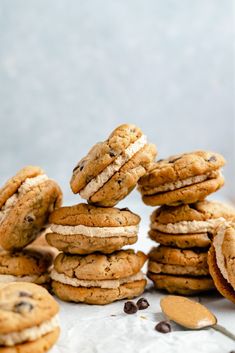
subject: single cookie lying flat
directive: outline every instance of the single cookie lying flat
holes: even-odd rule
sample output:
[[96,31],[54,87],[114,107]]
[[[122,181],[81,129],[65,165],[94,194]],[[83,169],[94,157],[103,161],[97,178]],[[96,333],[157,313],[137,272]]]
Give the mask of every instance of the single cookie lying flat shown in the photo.
[[188,294],[193,294],[202,290],[208,290],[214,288],[212,279],[210,277],[207,262],[207,251],[202,252],[198,250],[183,250],[175,248],[172,248],[161,245],[152,249],[149,255],[148,272],[148,276],[154,283],[156,289],[165,289],[171,293]]
[[235,230],[234,225],[225,222],[217,228],[217,231],[211,247],[208,254],[208,260],[209,270],[214,282],[217,289],[224,297],[235,303]]
[[111,253],[122,248],[123,246],[132,244],[137,241],[138,228],[140,220],[140,217],[127,209],[109,208],[103,208],[85,204],[79,204],[69,207],[63,207],[56,210],[50,215],[50,230],[47,234],[46,237],[49,244],[64,252],[74,254],[88,254],[97,251],[105,253]]
[[19,282],[29,282],[39,284],[45,284],[50,282],[50,275],[49,273],[52,266],[55,255],[54,251],[47,247],[34,247],[32,246],[20,251],[9,252],[4,250],[0,250],[0,283]]
[[33,241],[38,236],[40,232],[45,226],[48,220],[49,215],[53,210],[61,205],[62,199],[62,194],[60,189],[56,182],[48,178],[39,167],[34,167],[30,166],[22,169],[0,189],[0,245],[7,250],[21,249]]
[[45,289],[35,284],[18,282],[19,283],[0,284],[0,353],[31,353],[42,353],[46,352],[51,348],[58,338],[59,334],[59,328],[57,315],[59,310],[59,307],[57,303]]
[[144,203],[151,206],[164,205],[175,205],[193,203],[205,199],[206,196],[216,191],[224,185],[224,179],[219,169],[225,164],[225,160],[220,154],[211,152],[201,151],[193,152],[171,157],[164,160],[160,160],[152,166],[149,172],[139,180],[139,190],[142,195]]
[[152,213],[151,218],[151,229],[149,233],[150,238],[161,244],[168,246],[175,246],[181,248],[204,247],[209,247],[217,226],[225,220],[235,220],[235,209],[232,207],[220,202],[203,200],[192,204],[177,206],[161,206]]
[[81,197],[96,205],[108,207],[113,206],[130,193],[136,185],[139,179],[145,174],[156,155],[156,147],[147,143],[146,137],[139,128],[133,125],[124,124],[115,129],[106,141],[96,144],[88,153],[77,165],[74,169],[70,184],[74,193],[79,193]]
[[144,276],[141,271],[142,266],[146,260],[146,256],[141,252],[134,253],[132,250],[121,250],[108,255],[97,253],[85,256],[60,254],[55,258],[54,268],[51,273],[52,283],[52,287],[56,295],[61,299],[66,301],[83,302],[90,304],[107,304],[119,299],[132,298],[141,294],[144,290],[146,283]]

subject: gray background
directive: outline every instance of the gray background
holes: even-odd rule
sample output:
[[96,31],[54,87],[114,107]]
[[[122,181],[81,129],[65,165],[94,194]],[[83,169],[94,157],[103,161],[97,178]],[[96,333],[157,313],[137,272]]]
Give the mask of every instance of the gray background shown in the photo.
[[[157,144],[160,157],[196,149],[210,149],[223,153],[228,161],[225,171],[227,179],[226,186],[220,194],[229,197],[233,195],[234,173],[234,77],[233,54],[234,46],[232,1],[211,0],[193,1],[125,0],[121,1],[43,0],[0,0],[0,155],[1,167],[0,180],[1,184],[21,167],[28,164],[41,165],[48,174],[59,182],[64,190],[66,202],[75,202],[80,199],[70,193],[69,182],[71,172],[76,163],[95,142],[105,139],[112,129],[124,122],[131,122],[140,126],[148,136],[149,140]],[[138,197],[136,192],[123,203],[127,204]]]

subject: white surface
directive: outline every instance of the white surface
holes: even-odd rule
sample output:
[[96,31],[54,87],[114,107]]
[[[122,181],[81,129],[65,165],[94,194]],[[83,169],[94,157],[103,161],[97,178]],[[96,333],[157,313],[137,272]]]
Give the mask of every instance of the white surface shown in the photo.
[[[61,306],[60,319],[62,331],[60,338],[56,346],[52,349],[51,353],[121,353],[169,353],[175,352],[198,353],[228,353],[235,348],[235,342],[212,329],[207,329],[199,331],[194,331],[182,330],[178,325],[173,325],[174,332],[167,334],[163,334],[159,333],[154,330],[155,324],[163,319],[159,304],[161,297],[166,294],[157,292],[151,288],[142,295],[147,298],[150,304],[150,307],[133,315],[128,315],[123,312],[123,307],[125,300],[114,303],[104,306],[96,306],[81,304],[64,303],[59,301]],[[207,306],[217,317],[220,324],[235,333],[234,305],[216,294],[207,294],[209,295],[193,298],[199,300]],[[128,206],[142,216],[138,242],[134,247],[147,252],[154,243],[147,238],[148,222],[148,218],[153,209],[149,207],[146,207],[140,203]],[[121,205],[122,207],[126,204],[124,200]]]

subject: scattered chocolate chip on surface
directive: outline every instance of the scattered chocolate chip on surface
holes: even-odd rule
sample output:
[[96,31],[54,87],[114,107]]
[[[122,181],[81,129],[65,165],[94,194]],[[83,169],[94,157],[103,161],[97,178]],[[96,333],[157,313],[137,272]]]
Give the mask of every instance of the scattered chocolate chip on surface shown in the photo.
[[140,298],[137,302],[136,304],[139,310],[143,310],[147,309],[150,305],[147,300],[147,299],[144,298]]
[[155,327],[155,330],[162,333],[167,333],[171,332],[171,326],[169,322],[165,321],[163,321],[159,322]]
[[138,307],[137,306],[134,302],[130,301],[127,301],[124,305],[124,309],[123,309],[126,314],[133,314],[137,312],[138,311]]

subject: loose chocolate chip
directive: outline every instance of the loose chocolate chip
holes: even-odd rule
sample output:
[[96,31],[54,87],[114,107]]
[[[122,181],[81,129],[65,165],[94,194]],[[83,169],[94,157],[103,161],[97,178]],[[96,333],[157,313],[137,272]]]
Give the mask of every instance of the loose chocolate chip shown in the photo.
[[216,162],[217,160],[216,156],[211,156],[208,160],[208,162]]
[[143,298],[140,298],[137,302],[136,304],[139,310],[144,310],[149,307],[150,304],[148,303],[147,299]]
[[169,322],[166,321],[162,321],[160,322],[155,326],[155,330],[162,333],[167,333],[171,332],[171,327],[169,323]]
[[19,297],[32,297],[32,294],[28,292],[24,291],[19,291]]
[[138,310],[137,306],[134,302],[130,301],[127,301],[124,305],[124,309],[123,309],[126,314],[133,314],[137,312]]
[[33,305],[32,304],[28,302],[27,302],[24,301],[20,302],[16,304],[15,304],[14,308],[14,312],[22,314],[28,313],[33,309]]
[[32,223],[35,219],[35,217],[30,215],[27,215],[24,219],[25,222]]

